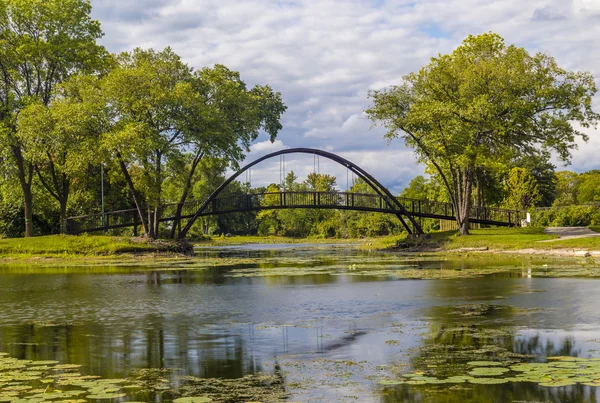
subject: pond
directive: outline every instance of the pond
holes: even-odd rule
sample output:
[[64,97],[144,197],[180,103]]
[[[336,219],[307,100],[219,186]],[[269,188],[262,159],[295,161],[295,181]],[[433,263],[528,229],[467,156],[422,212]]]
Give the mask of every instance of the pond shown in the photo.
[[351,402],[588,402],[600,398],[600,331],[600,280],[585,273],[595,273],[595,262],[534,261],[528,258],[454,259],[363,252],[350,245],[292,245],[201,247],[192,261],[146,265],[79,268],[0,267],[0,401],[67,401],[244,402],[248,401]]

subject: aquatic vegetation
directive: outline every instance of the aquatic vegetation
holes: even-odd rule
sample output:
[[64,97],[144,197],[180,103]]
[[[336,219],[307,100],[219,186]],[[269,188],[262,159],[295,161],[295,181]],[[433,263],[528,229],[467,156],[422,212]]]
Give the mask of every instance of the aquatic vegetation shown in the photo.
[[503,364],[504,363],[493,361],[471,361],[466,363],[468,366],[477,367],[485,367],[498,366],[502,366]]
[[175,399],[174,403],[198,403],[211,402],[210,398],[223,403],[250,402],[280,402],[286,399],[288,395],[285,389],[283,376],[276,370],[274,375],[269,375],[264,374],[256,375],[248,375],[241,378],[235,379],[198,378],[190,376],[180,378],[184,383],[179,390],[182,394],[189,396],[197,396],[202,395],[202,397]]
[[418,371],[401,375],[402,379],[387,379],[379,381],[379,385],[398,385],[402,384],[413,385],[452,383],[487,384],[501,384],[511,382],[528,382],[537,384],[543,387],[561,387],[579,384],[596,387],[600,386],[600,358],[584,358],[565,356],[549,357],[547,362],[520,363],[505,367],[500,367],[506,363],[491,361],[471,361],[466,364],[471,368],[467,376],[460,375],[444,378],[438,377]]
[[[211,403],[215,398],[220,402],[236,402],[240,399],[267,402],[282,401],[286,396],[281,375],[252,375],[237,379],[203,379],[191,377],[179,377],[173,383],[164,376],[173,377],[176,370],[166,369],[142,369],[134,371],[128,379],[103,379],[99,376],[83,375],[79,372],[80,365],[72,364],[61,364],[53,360],[40,361],[22,360],[10,357],[5,353],[0,353],[0,402],[59,402],[84,403],[90,400],[114,401],[136,403],[136,397],[144,397],[144,401],[171,401],[175,403]],[[152,398],[153,394],[161,398],[158,400]]]

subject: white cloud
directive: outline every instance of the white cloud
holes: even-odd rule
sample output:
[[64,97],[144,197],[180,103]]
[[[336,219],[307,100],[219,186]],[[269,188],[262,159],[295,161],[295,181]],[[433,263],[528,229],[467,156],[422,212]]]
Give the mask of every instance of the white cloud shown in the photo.
[[263,141],[252,144],[250,148],[251,152],[254,156],[258,156],[260,154],[265,154],[274,152],[284,148],[286,148],[281,140],[276,140],[272,142],[268,140],[267,141]]
[[[365,168],[392,188],[399,188],[422,170],[398,140],[387,146],[381,129],[370,130],[371,123],[364,118],[363,110],[368,106],[367,91],[398,83],[401,77],[427,63],[430,57],[453,50],[466,35],[492,31],[499,33],[510,43],[525,47],[532,52],[541,51],[555,56],[560,65],[573,70],[588,70],[600,78],[600,52],[592,51],[600,48],[600,2],[596,0],[411,0],[254,0],[145,0],[142,7],[140,0],[92,0],[93,15],[100,20],[106,33],[103,43],[113,52],[128,50],[136,46],[162,48],[169,45],[194,68],[221,63],[241,72],[242,78],[250,84],[267,83],[282,93],[288,108],[278,142],[271,145],[260,140],[252,149],[249,160],[281,147],[314,147],[350,155],[365,163]],[[574,153],[572,168],[578,170],[600,168],[600,160],[591,154],[600,144],[598,132],[593,130],[589,144]],[[600,96],[594,102],[600,110]],[[266,169],[264,175],[277,175]]]

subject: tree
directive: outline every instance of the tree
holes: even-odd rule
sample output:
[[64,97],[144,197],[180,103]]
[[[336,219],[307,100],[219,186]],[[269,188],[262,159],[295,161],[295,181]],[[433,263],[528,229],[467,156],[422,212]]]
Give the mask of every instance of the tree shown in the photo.
[[587,136],[572,125],[575,121],[585,128],[596,124],[599,116],[592,110],[591,101],[597,90],[592,75],[586,72],[569,72],[559,67],[553,58],[541,53],[531,55],[524,49],[513,45],[507,46],[502,38],[492,32],[476,36],[469,35],[453,53],[432,58],[430,63],[418,72],[407,75],[398,86],[369,93],[374,104],[366,111],[371,120],[386,127],[388,139],[403,138],[408,146],[414,149],[418,159],[440,175],[456,211],[456,218],[461,234],[468,234],[473,191],[477,168],[486,168],[496,170],[508,165],[512,155],[519,154],[530,155],[542,150],[555,151],[560,159],[567,163],[578,136],[587,140]]
[[[124,178],[146,235],[153,237],[158,236],[161,208],[166,203],[177,203],[176,219],[171,229],[171,236],[175,236],[184,203],[192,192],[202,160],[208,157],[224,160],[234,169],[243,158],[251,143],[264,130],[272,142],[281,128],[280,117],[286,109],[279,93],[266,86],[257,85],[248,89],[238,73],[219,65],[194,72],[169,48],[160,51],[137,49],[117,57],[117,65],[103,77],[93,77],[79,81],[82,85],[78,93],[83,95],[77,102],[89,104],[88,125],[100,132],[100,152],[119,169]],[[177,179],[179,186],[178,196],[172,191],[165,197],[163,186],[174,166],[179,168]]]
[[407,187],[401,192],[400,196],[405,198],[414,199],[418,200],[429,199],[430,195],[430,185],[428,180],[424,176],[420,175],[412,179]]
[[304,182],[310,191],[311,190],[321,192],[330,192],[335,191],[336,185],[336,177],[331,175],[315,173],[309,173],[309,174]]
[[556,172],[557,184],[557,195],[553,204],[555,206],[559,206],[576,205],[578,202],[578,191],[580,183],[580,179],[579,174],[569,171],[560,171]]
[[[130,188],[146,233],[153,237],[157,236],[161,205],[165,202],[162,192],[165,162],[175,159],[184,159],[191,154],[191,164],[187,165],[188,172],[182,188],[176,215],[180,217],[181,209],[189,194],[199,162],[205,157],[209,156],[227,159],[234,168],[243,157],[251,142],[257,138],[261,129],[266,130],[272,142],[281,128],[280,119],[286,108],[281,99],[281,94],[274,92],[267,86],[258,86],[248,89],[237,72],[232,71],[221,65],[193,72],[170,48],[159,51],[137,49],[131,53],[124,53],[118,59],[119,65],[102,80],[100,85],[109,109],[108,115],[117,119],[112,130],[106,132],[106,148],[118,162]],[[148,215],[144,218],[142,202],[135,194],[144,193]],[[141,176],[136,185],[129,170],[137,170]],[[172,237],[179,221],[172,228]]]
[[76,72],[95,72],[104,68],[107,61],[107,51],[95,42],[103,35],[98,22],[90,18],[91,6],[87,0],[5,0],[0,3],[0,96],[0,135],[8,145],[15,162],[19,182],[24,200],[25,236],[33,236],[33,199],[32,186],[35,170],[34,164],[26,158],[23,144],[17,134],[17,119],[21,110],[33,101],[46,105],[50,103],[54,87]]
[[[188,117],[183,118],[186,108],[194,108],[198,98],[191,84],[192,75],[191,70],[169,47],[161,51],[136,49],[130,53],[123,53],[117,57],[118,65],[100,83],[102,95],[110,111],[109,115],[117,117],[113,130],[105,134],[107,149],[118,164],[127,182],[136,205],[146,234],[152,237],[158,236],[159,210],[162,203],[162,185],[164,178],[164,163],[166,159],[178,156],[188,134],[184,122]],[[147,216],[143,213],[144,207],[137,196],[139,190],[145,195]],[[139,170],[140,176],[137,188],[129,170]]]
[[514,167],[520,167],[524,168],[534,177],[539,189],[540,197],[538,205],[547,207],[551,206],[557,196],[557,178],[555,172],[555,167],[550,161],[550,153],[535,153],[530,155],[521,156],[515,159],[511,165]]
[[45,190],[59,203],[60,233],[67,233],[67,207],[72,188],[72,182],[78,178],[83,179],[87,174],[87,167],[93,163],[102,163],[98,158],[98,131],[87,125],[87,114],[94,111],[85,108],[86,104],[72,101],[81,99],[78,93],[80,88],[77,84],[78,79],[85,79],[85,77],[77,77],[56,87],[56,99],[47,106],[40,102],[31,103],[21,111],[18,120],[16,137],[23,146],[23,153],[26,158],[34,167],[35,172]]
[[[187,173],[187,180],[181,191],[176,216],[180,216],[182,207],[189,194],[199,161],[204,157],[209,156],[227,160],[232,168],[237,169],[252,141],[256,140],[261,130],[269,136],[269,140],[273,142],[281,128],[280,118],[287,108],[282,100],[281,94],[272,90],[269,85],[256,85],[249,90],[241,79],[240,74],[221,65],[216,65],[212,68],[204,68],[194,73],[192,85],[200,101],[192,104],[183,113],[185,131],[189,134],[185,137],[185,147],[192,150],[193,160]],[[171,238],[175,237],[174,224]],[[190,117],[199,116],[200,120]],[[179,224],[179,217],[174,222]]]
[[578,187],[578,193],[577,202],[580,204],[589,204],[596,203],[600,202],[600,171],[596,170],[592,170],[579,175],[580,183]]
[[511,169],[505,182],[506,198],[503,203],[504,208],[515,210],[527,210],[536,205],[541,199],[539,186],[535,178],[527,169],[516,167]]

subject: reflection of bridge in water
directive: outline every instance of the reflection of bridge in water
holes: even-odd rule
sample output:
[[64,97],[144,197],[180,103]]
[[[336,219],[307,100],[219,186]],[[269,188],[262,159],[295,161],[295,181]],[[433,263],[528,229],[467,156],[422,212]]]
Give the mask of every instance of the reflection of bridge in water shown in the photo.
[[[451,203],[395,197],[390,191],[364,170],[348,160],[331,153],[314,149],[297,148],[283,150],[269,154],[258,159],[242,168],[229,178],[212,193],[208,199],[201,201],[189,201],[181,204],[175,203],[162,206],[160,222],[169,222],[179,224],[186,219],[185,225],[178,233],[178,238],[183,238],[197,219],[201,217],[232,213],[237,213],[271,209],[283,209],[296,208],[349,210],[395,214],[408,232],[422,234],[423,232],[415,217],[455,220],[455,211]],[[243,173],[264,160],[274,157],[294,153],[312,154],[325,157],[342,165],[362,179],[375,193],[370,194],[345,191],[328,192],[308,191],[299,192],[290,191],[238,194],[227,196],[219,195],[227,186]],[[129,209],[98,214],[94,214],[69,218],[67,224],[69,234],[75,234],[128,227],[136,227],[141,224],[137,209]],[[523,214],[519,211],[485,207],[481,208],[474,207],[471,211],[470,221],[474,223],[501,226],[512,226],[519,225]]]

